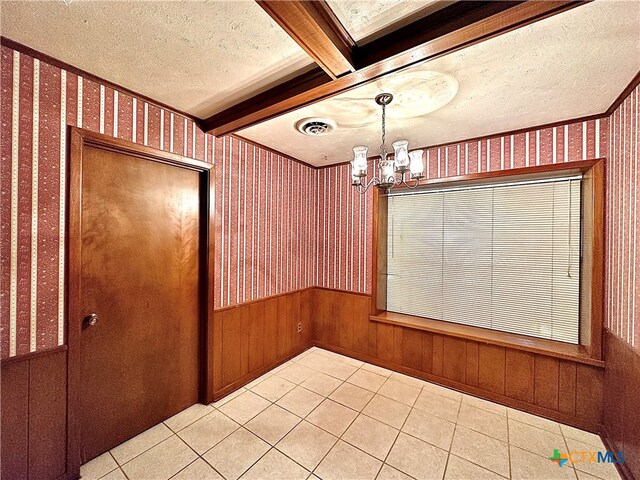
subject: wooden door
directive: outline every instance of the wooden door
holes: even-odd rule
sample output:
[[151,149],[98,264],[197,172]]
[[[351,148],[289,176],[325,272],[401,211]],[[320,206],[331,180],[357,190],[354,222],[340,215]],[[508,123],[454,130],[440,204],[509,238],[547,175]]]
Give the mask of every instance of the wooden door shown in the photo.
[[201,324],[206,305],[202,297],[206,290],[202,288],[207,276],[207,243],[203,241],[208,223],[203,206],[208,197],[203,191],[202,171],[186,165],[88,142],[86,138],[80,151],[82,159],[72,158],[72,162],[80,163],[78,196],[72,195],[78,217],[72,221],[80,236],[69,240],[78,248],[71,255],[77,275],[70,302],[70,329],[78,333],[78,355],[79,389],[78,415],[80,462],[87,461],[197,402],[199,397]]

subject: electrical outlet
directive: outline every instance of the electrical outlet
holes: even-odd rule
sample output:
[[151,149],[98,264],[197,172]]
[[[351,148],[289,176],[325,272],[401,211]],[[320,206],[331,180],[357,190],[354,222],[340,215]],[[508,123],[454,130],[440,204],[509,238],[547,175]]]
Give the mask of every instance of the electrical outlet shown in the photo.
[[297,332],[300,333],[302,332],[302,323],[298,323],[297,326]]

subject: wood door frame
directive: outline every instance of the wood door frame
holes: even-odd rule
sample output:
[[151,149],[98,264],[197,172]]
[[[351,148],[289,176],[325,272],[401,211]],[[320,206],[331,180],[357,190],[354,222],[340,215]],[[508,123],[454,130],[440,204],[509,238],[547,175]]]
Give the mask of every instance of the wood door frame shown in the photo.
[[214,214],[215,183],[213,165],[97,133],[75,127],[70,127],[67,172],[67,197],[65,206],[67,210],[66,241],[66,334],[68,349],[67,394],[68,398],[67,413],[67,474],[78,477],[81,463],[80,448],[81,427],[79,423],[81,403],[80,396],[82,378],[81,371],[81,318],[83,314],[80,304],[81,283],[80,272],[81,263],[82,191],[82,166],[84,147],[88,146],[196,171],[200,177],[200,214],[202,220],[200,234],[200,271],[206,272],[201,278],[199,288],[200,306],[198,360],[198,397],[200,402],[207,404],[213,401],[213,356],[208,347],[212,330],[209,326],[214,317],[213,293],[214,281]]

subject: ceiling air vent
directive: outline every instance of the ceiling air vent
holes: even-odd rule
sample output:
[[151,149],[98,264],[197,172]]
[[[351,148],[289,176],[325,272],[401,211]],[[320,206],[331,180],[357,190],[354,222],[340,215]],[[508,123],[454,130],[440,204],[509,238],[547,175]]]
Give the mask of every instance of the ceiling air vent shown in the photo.
[[295,125],[295,128],[302,134],[310,136],[320,136],[329,134],[334,130],[336,126],[335,122],[329,119],[316,117],[300,119]]

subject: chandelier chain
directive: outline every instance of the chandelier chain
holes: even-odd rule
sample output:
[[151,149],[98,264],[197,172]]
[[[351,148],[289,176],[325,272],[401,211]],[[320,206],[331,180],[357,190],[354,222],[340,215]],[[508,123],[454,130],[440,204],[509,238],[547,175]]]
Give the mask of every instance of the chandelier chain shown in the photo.
[[386,142],[386,104],[383,103],[381,106],[382,106],[382,142],[380,147],[381,151],[386,153],[385,140]]

